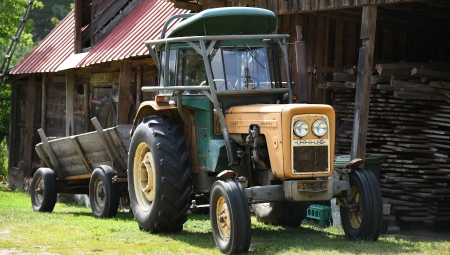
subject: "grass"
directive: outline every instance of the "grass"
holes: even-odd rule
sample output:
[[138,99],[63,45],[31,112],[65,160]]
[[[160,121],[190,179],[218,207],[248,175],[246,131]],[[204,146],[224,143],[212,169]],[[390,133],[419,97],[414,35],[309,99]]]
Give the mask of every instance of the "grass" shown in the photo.
[[[214,243],[208,216],[204,215],[190,215],[181,232],[175,233],[150,234],[139,230],[132,213],[119,212],[115,218],[109,219],[97,219],[93,217],[90,208],[80,207],[57,203],[53,213],[38,213],[33,211],[31,206],[30,197],[24,193],[8,191],[5,186],[0,185],[0,254],[21,254],[25,253],[30,254],[220,254]],[[330,227],[323,229],[312,223],[305,224],[297,228],[288,228],[264,225],[252,218],[252,239],[249,254],[450,254],[450,240],[430,240],[404,237],[382,236],[377,242],[359,241],[347,241],[341,228]]]

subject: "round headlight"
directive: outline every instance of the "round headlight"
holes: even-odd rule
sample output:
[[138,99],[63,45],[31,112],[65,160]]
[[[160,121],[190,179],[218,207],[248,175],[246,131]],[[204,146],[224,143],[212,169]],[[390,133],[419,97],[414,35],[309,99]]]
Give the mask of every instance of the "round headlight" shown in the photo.
[[315,135],[319,137],[320,137],[326,134],[328,130],[328,128],[327,123],[323,120],[317,120],[313,123],[312,128],[312,130]]
[[306,136],[308,134],[309,130],[308,124],[305,121],[301,120],[299,121],[297,121],[294,125],[294,132],[297,136],[302,137]]

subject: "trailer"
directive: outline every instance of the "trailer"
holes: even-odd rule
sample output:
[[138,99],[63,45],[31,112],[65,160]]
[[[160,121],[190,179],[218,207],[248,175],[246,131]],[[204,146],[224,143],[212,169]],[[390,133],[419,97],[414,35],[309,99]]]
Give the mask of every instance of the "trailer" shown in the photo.
[[96,131],[57,139],[49,139],[42,129],[38,130],[42,142],[36,145],[35,149],[45,166],[38,169],[34,175],[31,188],[31,199],[34,211],[49,212],[53,211],[57,198],[57,193],[72,194],[88,194],[93,214],[97,217],[106,218],[115,216],[118,210],[119,204],[125,205],[129,202],[128,195],[126,174],[128,155],[128,149],[130,142],[130,134],[131,125],[120,125],[111,128],[103,129],[97,119],[91,119]]

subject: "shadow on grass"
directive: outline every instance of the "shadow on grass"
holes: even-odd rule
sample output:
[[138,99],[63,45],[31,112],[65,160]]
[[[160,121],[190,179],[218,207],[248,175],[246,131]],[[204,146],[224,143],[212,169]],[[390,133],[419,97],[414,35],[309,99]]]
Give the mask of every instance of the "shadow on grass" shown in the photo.
[[[420,249],[409,244],[398,244],[395,239],[387,238],[380,238],[377,242],[361,240],[350,241],[342,234],[336,234],[332,233],[326,229],[321,229],[316,225],[307,223],[299,227],[286,227],[265,225],[260,223],[252,223],[252,236],[249,254],[273,254],[286,252],[296,254],[304,252],[311,252],[317,254],[337,252],[339,253],[354,254],[368,253],[379,254],[395,254],[416,253],[420,252]],[[193,246],[209,249],[215,248],[215,244],[211,229],[199,232],[191,227],[176,233],[162,233],[158,234],[178,241],[188,243]],[[206,221],[209,223],[209,217],[206,215],[202,216],[189,216],[189,221],[193,217],[197,220]]]

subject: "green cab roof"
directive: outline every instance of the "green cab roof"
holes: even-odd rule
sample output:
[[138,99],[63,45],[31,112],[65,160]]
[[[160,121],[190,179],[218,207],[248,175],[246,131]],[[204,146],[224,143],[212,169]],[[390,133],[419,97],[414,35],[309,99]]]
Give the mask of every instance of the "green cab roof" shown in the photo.
[[277,21],[276,15],[271,11],[265,9],[249,7],[226,7],[220,8],[209,9],[196,14],[181,22],[168,32],[166,38],[193,36],[227,35],[233,35],[242,34],[246,35],[251,34],[271,34],[275,32]]

